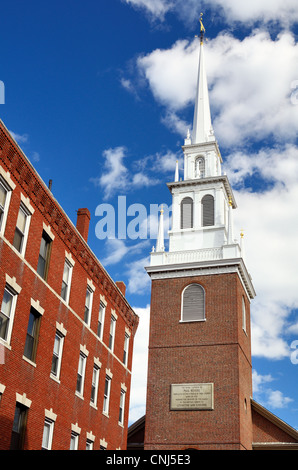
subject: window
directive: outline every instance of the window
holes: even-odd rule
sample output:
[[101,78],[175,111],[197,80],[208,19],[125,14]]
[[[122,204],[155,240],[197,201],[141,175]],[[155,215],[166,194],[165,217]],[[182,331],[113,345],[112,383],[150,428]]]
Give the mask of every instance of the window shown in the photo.
[[109,411],[109,403],[110,395],[111,381],[111,377],[107,375],[106,374],[105,383],[104,393],[103,412],[104,414],[108,415]]
[[63,275],[61,292],[61,296],[68,304],[69,300],[70,291],[72,272],[72,267],[68,260],[65,260]]
[[78,450],[79,434],[78,434],[74,432],[71,433],[70,450]]
[[214,199],[212,195],[205,195],[202,199],[202,226],[213,226],[214,224]]
[[96,407],[98,393],[99,375],[100,370],[98,366],[95,364],[94,363],[92,379],[91,392],[91,403],[95,405]]
[[125,391],[121,389],[120,399],[119,416],[119,422],[122,426],[124,423],[124,415],[125,401],[125,397],[126,393]]
[[79,360],[78,371],[77,376],[77,380],[76,391],[81,395],[83,395],[84,383],[85,374],[86,364],[87,357],[82,353],[80,353]]
[[38,261],[37,272],[43,279],[47,280],[51,248],[52,240],[45,231],[43,231],[40,248],[40,251]]
[[182,313],[181,320],[182,322],[193,321],[199,321],[205,319],[205,292],[202,286],[198,284],[191,284],[185,288],[182,294]]
[[99,314],[98,323],[97,334],[100,339],[102,339],[103,335],[104,322],[105,316],[105,310],[106,308],[104,304],[102,303],[100,303]]
[[124,365],[127,365],[128,361],[129,342],[130,337],[128,333],[125,333],[124,345],[123,360]]
[[57,379],[59,379],[60,375],[62,356],[64,337],[59,331],[56,331],[54,343],[51,371],[51,375]]
[[[0,234],[4,234],[6,223],[9,206],[11,197],[12,189],[14,189],[15,185],[10,179],[7,183],[0,175]],[[0,167],[0,173],[3,174],[2,167]],[[7,176],[7,172],[5,175],[5,180]]]
[[43,436],[42,441],[42,450],[51,450],[52,446],[53,433],[54,427],[54,421],[50,420],[46,418],[44,424]]
[[204,178],[205,176],[205,161],[204,157],[197,157],[195,163],[195,171],[196,177],[200,178]]
[[88,325],[90,326],[91,320],[92,303],[93,299],[93,291],[88,287],[87,287],[85,303],[84,322]]
[[194,227],[193,226],[193,202],[192,198],[188,197],[186,197],[182,200],[181,205],[181,229],[185,229]]
[[24,356],[35,363],[38,340],[40,325],[41,320],[41,316],[35,309],[31,308],[28,324],[26,340],[25,345]]
[[114,348],[115,333],[116,325],[116,319],[112,314],[111,319],[110,327],[109,344],[109,348],[112,352]]
[[19,210],[14,237],[13,244],[14,247],[23,255],[24,255],[27,241],[31,215],[27,210],[23,204],[21,204]]
[[86,450],[93,450],[93,441],[92,441],[88,439],[86,441]]
[[17,295],[10,289],[8,285],[6,285],[1,306],[0,319],[0,336],[4,341],[9,343],[10,339],[13,321],[14,314],[16,305]]
[[246,331],[246,311],[245,300],[243,296],[242,298],[242,327],[244,331],[245,333]]
[[16,405],[13,424],[12,431],[11,439],[10,450],[22,450],[24,447],[27,420],[28,408],[20,403],[16,403]]

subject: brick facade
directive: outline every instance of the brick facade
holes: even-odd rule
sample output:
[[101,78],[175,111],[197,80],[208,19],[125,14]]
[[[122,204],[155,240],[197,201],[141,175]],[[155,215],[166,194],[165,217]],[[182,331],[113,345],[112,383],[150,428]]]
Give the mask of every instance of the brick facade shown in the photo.
[[[25,156],[11,137],[4,125],[0,121],[0,178],[9,193],[10,201],[4,210],[6,218],[5,230],[0,228],[0,302],[4,311],[4,289],[8,288],[14,303],[9,321],[10,334],[5,336],[4,327],[0,325],[0,346],[4,356],[4,364],[0,364],[0,449],[10,449],[16,407],[25,411],[26,423],[23,444],[23,449],[41,449],[46,417],[51,424],[52,436],[52,449],[69,449],[72,431],[78,438],[78,449],[85,449],[87,440],[98,450],[101,446],[108,449],[126,448],[133,342],[139,320],[125,298],[125,287],[122,283],[117,286],[109,276],[86,243],[89,223],[88,209],[79,210],[77,229],[71,222]],[[26,248],[22,255],[13,245],[19,210],[21,203],[30,209]],[[29,360],[24,352],[27,339],[28,324],[30,310],[39,318],[39,331],[34,360]],[[43,232],[49,234],[51,243],[48,273],[46,279],[37,273]],[[56,332],[63,341],[60,374],[53,375],[52,364]],[[72,273],[69,300],[61,298],[65,259],[69,260]],[[94,365],[99,371],[99,377],[96,402],[91,403],[91,394]],[[80,354],[83,354],[85,370],[83,374],[81,394],[77,390],[78,370]],[[106,374],[110,379],[109,413],[103,413]],[[100,303],[105,307],[103,338],[98,337],[98,326]],[[110,326],[112,314],[116,320],[113,351],[109,347]],[[85,312],[86,294],[88,286],[92,297],[92,307],[87,318]],[[123,393],[124,417],[119,423],[120,398]],[[124,359],[125,337],[128,344],[128,357]],[[1,319],[7,319],[2,313]]]
[[[146,420],[145,449],[181,449],[190,447],[200,449],[251,449],[252,439],[252,427],[250,401],[252,394],[250,336],[250,323],[249,300],[237,273],[222,274],[152,280],[151,313]],[[214,409],[195,411],[170,411],[170,385],[181,383],[214,383]],[[198,283],[205,289],[205,321],[181,323],[181,295],[185,287],[191,283]],[[246,333],[242,327],[242,299],[246,300]]]

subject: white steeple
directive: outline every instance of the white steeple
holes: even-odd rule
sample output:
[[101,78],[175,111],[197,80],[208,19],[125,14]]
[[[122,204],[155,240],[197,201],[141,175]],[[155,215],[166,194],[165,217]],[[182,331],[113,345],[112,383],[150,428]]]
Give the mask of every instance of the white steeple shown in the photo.
[[196,144],[203,143],[215,140],[213,134],[213,128],[212,128],[208,88],[207,77],[205,66],[204,51],[204,35],[205,29],[202,22],[202,15],[201,13],[200,23],[201,27],[200,46],[200,54],[198,72],[198,78],[193,125],[192,144]]

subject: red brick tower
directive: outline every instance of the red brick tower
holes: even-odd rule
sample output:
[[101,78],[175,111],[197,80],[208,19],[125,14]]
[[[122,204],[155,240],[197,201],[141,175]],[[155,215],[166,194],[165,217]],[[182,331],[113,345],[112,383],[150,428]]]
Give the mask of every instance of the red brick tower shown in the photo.
[[232,213],[237,206],[227,177],[221,171],[222,160],[212,127],[203,51],[203,40],[204,28],[201,22],[201,39],[198,84],[192,139],[188,133],[184,147],[184,179],[179,182],[179,173],[177,168],[174,182],[168,184],[173,200],[172,228],[169,232],[169,251],[165,252],[163,236],[163,210],[160,217],[160,227],[156,250],[151,253],[150,267],[146,268],[152,281],[148,376],[145,439],[145,449],[244,449],[252,449],[252,415],[251,408],[252,386],[250,318],[250,301],[256,295],[244,261],[242,244],[234,240]]

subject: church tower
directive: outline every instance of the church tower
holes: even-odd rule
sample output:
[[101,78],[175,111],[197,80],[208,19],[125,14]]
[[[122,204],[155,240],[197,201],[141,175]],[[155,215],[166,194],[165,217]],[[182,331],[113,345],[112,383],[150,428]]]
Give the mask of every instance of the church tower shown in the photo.
[[228,178],[221,172],[222,159],[212,126],[204,54],[204,27],[201,20],[201,32],[197,90],[192,135],[188,134],[183,147],[184,157],[184,177],[180,179],[177,166],[174,182],[167,183],[172,196],[172,226],[169,232],[169,250],[165,252],[163,234],[163,210],[160,215],[158,238],[156,248],[151,254],[150,266],[146,269],[152,281],[145,439],[145,450],[218,449],[252,449],[252,417],[251,408],[252,386],[250,314],[250,303],[256,294],[245,263],[242,235],[239,243],[233,236],[233,212],[237,206]]

